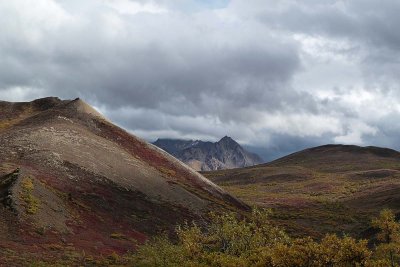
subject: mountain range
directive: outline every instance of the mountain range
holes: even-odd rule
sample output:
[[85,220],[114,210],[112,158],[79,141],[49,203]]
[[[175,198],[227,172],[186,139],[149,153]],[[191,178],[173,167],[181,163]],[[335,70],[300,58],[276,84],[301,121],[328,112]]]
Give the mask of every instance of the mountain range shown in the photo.
[[246,150],[230,137],[226,136],[217,142],[206,142],[198,140],[161,139],[156,140],[153,144],[161,148],[194,169],[200,171],[207,171],[247,167],[262,163],[264,161],[257,154],[251,153]]

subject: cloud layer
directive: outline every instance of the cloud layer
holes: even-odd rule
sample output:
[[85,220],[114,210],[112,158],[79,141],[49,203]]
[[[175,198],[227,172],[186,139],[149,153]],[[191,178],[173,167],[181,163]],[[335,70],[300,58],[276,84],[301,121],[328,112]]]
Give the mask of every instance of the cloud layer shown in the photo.
[[20,101],[51,95],[67,98],[82,97],[119,124],[146,139],[153,140],[159,137],[217,139],[227,134],[245,144],[266,149],[268,159],[312,145],[328,143],[348,143],[364,145],[381,145],[400,149],[398,134],[400,127],[395,125],[400,116],[399,94],[400,48],[400,33],[395,29],[400,22],[400,3],[394,0],[315,1],[226,0],[165,0],[159,1],[137,0],[16,0],[0,2],[0,59],[0,99]]

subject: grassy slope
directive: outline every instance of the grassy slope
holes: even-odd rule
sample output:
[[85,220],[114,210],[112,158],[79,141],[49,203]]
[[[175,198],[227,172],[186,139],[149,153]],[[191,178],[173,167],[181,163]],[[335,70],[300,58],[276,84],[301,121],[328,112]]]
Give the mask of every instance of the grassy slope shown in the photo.
[[363,236],[368,228],[370,219],[385,207],[391,208],[398,212],[400,211],[400,153],[392,150],[371,147],[363,148],[352,146],[324,146],[299,152],[269,163],[248,168],[210,172],[203,174],[218,184],[234,195],[248,203],[273,208],[275,212],[274,219],[278,224],[283,225],[295,236],[309,235],[320,237],[326,232],[347,233],[357,236]]

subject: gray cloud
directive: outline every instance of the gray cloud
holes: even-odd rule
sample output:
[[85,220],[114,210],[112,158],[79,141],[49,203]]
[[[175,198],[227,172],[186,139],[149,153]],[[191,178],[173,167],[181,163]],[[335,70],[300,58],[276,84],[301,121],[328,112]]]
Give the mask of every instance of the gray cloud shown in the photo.
[[390,127],[398,117],[399,77],[400,66],[398,62],[400,35],[394,26],[399,25],[400,4],[395,1],[316,1],[246,1],[242,0],[222,1],[209,1],[89,0],[83,1],[39,0],[31,3],[21,0],[0,2],[0,22],[2,29],[0,36],[0,97],[9,100],[25,100],[54,94],[64,98],[83,97],[120,125],[149,140],[161,137],[217,139],[227,134],[248,145],[266,148],[273,152],[270,157],[308,146],[336,142],[364,144],[380,144],[397,148],[396,130]]
[[312,1],[283,1],[287,4],[276,12],[273,2],[271,8],[257,14],[258,19],[267,25],[275,28],[280,31],[284,31],[332,40],[341,40],[348,43],[349,47],[345,49],[338,47],[328,49],[336,54],[343,54],[358,63],[358,68],[363,72],[366,89],[393,90],[399,90],[397,85],[398,81],[400,41],[400,34],[396,27],[400,22],[400,2],[389,0],[382,1],[366,0],[344,1]]

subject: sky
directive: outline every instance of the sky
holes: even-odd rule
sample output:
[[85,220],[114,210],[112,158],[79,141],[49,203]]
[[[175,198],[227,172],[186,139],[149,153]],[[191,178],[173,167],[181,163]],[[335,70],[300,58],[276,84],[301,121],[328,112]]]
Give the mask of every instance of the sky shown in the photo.
[[95,107],[111,120],[138,136],[150,141],[161,138],[197,139],[216,141],[227,134],[240,143],[258,151],[268,160],[303,148],[331,143],[380,146],[400,149],[400,33],[400,1],[394,0],[302,0],[86,0],[14,0],[0,2],[0,99],[8,101],[27,101],[46,96],[57,96],[63,99],[81,98]]

